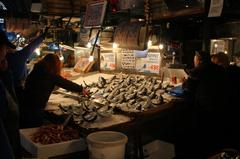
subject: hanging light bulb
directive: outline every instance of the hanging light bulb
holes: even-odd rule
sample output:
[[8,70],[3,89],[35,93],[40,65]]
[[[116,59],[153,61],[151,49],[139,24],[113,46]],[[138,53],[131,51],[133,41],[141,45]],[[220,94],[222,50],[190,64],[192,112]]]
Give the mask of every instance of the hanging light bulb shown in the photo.
[[40,56],[41,52],[40,53],[40,48],[36,48],[35,51],[36,55],[39,56]]
[[18,34],[17,33],[16,38],[20,38],[20,34]]
[[164,46],[161,42],[159,45],[159,49],[161,50],[165,47]]
[[87,43],[87,48],[91,48],[92,46],[90,42]]
[[148,47],[152,46],[152,41],[150,39],[148,42]]
[[64,56],[62,55],[60,55],[59,59],[61,60],[59,61],[64,61]]
[[89,56],[89,62],[93,62],[94,61],[94,57],[92,56],[93,55]]
[[117,49],[118,48],[118,44],[117,43],[113,43],[113,49]]

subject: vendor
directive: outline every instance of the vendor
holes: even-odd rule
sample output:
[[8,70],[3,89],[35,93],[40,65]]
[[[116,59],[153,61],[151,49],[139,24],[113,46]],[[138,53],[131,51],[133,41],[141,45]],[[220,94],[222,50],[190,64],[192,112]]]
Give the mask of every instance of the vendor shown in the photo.
[[83,87],[66,79],[61,76],[60,77],[61,66],[61,62],[58,56],[54,54],[47,54],[45,57],[36,64],[35,65],[32,72],[31,72],[27,78],[25,85],[24,95],[23,106],[20,110],[21,127],[37,127],[43,124],[43,113],[44,109],[53,90],[55,86],[57,86],[73,92],[82,93],[83,89]]
[[22,98],[23,92],[24,82],[27,76],[27,61],[29,57],[34,51],[43,41],[47,34],[49,28],[47,26],[46,28],[42,34],[35,39],[22,49],[17,51],[14,49],[8,49],[6,57],[8,62],[9,67],[11,70],[13,74],[14,85],[16,94],[19,102],[21,103],[22,102]]

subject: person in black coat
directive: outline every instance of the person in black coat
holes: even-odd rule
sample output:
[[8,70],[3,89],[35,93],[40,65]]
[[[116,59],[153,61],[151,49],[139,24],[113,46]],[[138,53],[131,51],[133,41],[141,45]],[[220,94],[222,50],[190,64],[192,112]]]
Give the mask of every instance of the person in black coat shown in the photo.
[[223,123],[224,125],[226,140],[226,147],[232,147],[238,149],[240,148],[239,144],[240,140],[239,134],[240,132],[236,126],[238,123],[240,119],[239,115],[240,113],[240,109],[239,105],[237,105],[240,95],[239,96],[240,84],[239,85],[240,77],[240,67],[239,67],[235,65],[230,65],[230,61],[228,55],[223,52],[217,52],[219,53],[213,55],[211,59],[213,63],[214,63],[221,66],[225,69],[227,77],[227,104],[225,108],[225,115],[222,117],[225,119]]
[[199,158],[207,158],[208,155],[221,147],[221,140],[223,135],[224,135],[221,131],[222,117],[227,100],[226,93],[226,80],[227,82],[226,73],[224,68],[212,63],[210,58],[210,54],[205,52],[200,51],[195,53],[194,62],[195,68],[190,71],[188,78],[183,85],[185,96],[185,101],[192,113],[190,119],[192,123],[192,127],[189,129],[191,133],[189,133],[188,137],[188,145],[188,149],[186,154],[191,156],[185,156],[185,158],[194,158],[197,153]]
[[13,150],[10,143],[8,139],[8,137],[7,133],[5,129],[2,121],[0,117],[0,157],[6,159],[14,159]]
[[[6,32],[0,31],[0,139],[1,137],[0,142],[1,147],[0,158],[21,158],[20,146],[19,125],[19,117],[18,104],[13,85],[13,80],[11,72],[8,68],[8,65],[6,57],[6,51],[7,47],[14,48],[15,48],[15,46],[9,42],[5,33]],[[3,153],[1,152],[4,151]]]
[[43,123],[43,115],[44,109],[52,92],[56,86],[63,88],[67,90],[79,93],[82,93],[83,89],[83,87],[82,86],[75,83],[60,76],[61,64],[60,60],[58,56],[54,54],[47,54],[43,59],[36,64],[35,65],[32,71],[29,75],[26,80],[24,92],[24,100],[22,108],[20,110],[21,127],[37,127],[42,125]]

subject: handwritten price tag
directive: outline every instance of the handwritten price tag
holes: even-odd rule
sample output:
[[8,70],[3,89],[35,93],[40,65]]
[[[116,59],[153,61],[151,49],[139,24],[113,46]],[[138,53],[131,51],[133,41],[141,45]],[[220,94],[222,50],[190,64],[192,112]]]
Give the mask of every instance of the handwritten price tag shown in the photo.
[[101,54],[101,57],[100,66],[102,70],[114,70],[116,68],[115,59],[115,54],[113,53],[105,53]]
[[111,63],[109,65],[110,68],[115,68],[115,64]]
[[149,69],[155,71],[159,70],[160,66],[159,68],[159,65],[150,65]]

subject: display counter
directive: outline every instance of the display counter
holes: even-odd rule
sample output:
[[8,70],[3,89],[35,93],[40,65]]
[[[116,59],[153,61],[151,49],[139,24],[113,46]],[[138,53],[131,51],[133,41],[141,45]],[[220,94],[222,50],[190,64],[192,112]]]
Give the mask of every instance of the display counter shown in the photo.
[[[106,129],[113,126],[131,122],[136,120],[136,118],[146,118],[145,121],[151,116],[157,115],[163,111],[172,107],[176,106],[178,102],[183,99],[176,97],[172,96],[165,92],[161,91],[161,97],[163,98],[163,102],[159,105],[148,109],[148,107],[142,109],[143,105],[138,108],[133,110],[129,109],[129,106],[124,107],[124,109],[120,109],[114,105],[114,110],[111,109],[110,116],[109,114],[110,108],[105,109],[109,109],[107,113],[99,115],[100,111],[97,111],[98,116],[95,121],[88,122],[84,122],[80,124],[80,128],[91,130],[91,129],[96,130]],[[62,89],[59,89],[53,92],[45,109],[45,110],[59,116],[68,114],[72,111],[76,111],[78,114],[81,110],[82,104],[81,102],[85,99],[81,99],[79,94],[69,92]],[[82,75],[73,81],[84,86],[94,83],[98,82],[99,78],[103,78],[107,80],[113,78],[114,74],[107,74],[95,72],[94,73],[90,73],[86,75]],[[88,104],[90,108],[86,107],[86,109],[92,109],[91,107],[95,107],[93,109],[97,109],[102,108],[104,113],[104,103],[99,105],[98,101],[102,101],[98,92],[93,94],[91,100],[95,101],[93,105],[90,100]],[[101,89],[99,88],[95,87],[90,89],[90,91],[96,92],[96,89]],[[116,103],[114,102],[110,103],[108,102],[107,104],[112,105]],[[139,99],[139,102],[145,102],[145,99],[141,100]],[[126,106],[123,104],[119,104],[119,106]],[[146,94],[142,96],[146,99]],[[112,101],[116,100],[113,97]],[[117,93],[120,94],[122,93]],[[115,102],[118,103],[120,102]]]
[[[86,105],[82,105],[84,99],[78,94],[69,92],[61,88],[54,91],[51,95],[45,110],[49,114],[55,117],[50,119],[58,120],[63,123],[66,118],[72,113],[72,122],[69,124],[73,124],[74,128],[78,129],[84,139],[89,133],[96,131],[105,130],[119,131],[127,134],[129,138],[129,142],[134,143],[132,147],[128,147],[128,151],[134,151],[135,157],[143,158],[142,146],[145,142],[142,137],[145,134],[151,135],[160,132],[159,134],[160,138],[163,137],[163,140],[168,140],[165,135],[170,132],[171,135],[173,128],[177,125],[174,118],[174,125],[171,118],[172,118],[178,109],[181,109],[183,103],[183,99],[169,95],[167,92],[160,91],[163,102],[159,105],[155,107],[151,107],[143,109],[140,105],[141,110],[135,109],[138,111],[130,111],[130,112],[119,109],[112,109],[112,107],[106,111],[105,110],[104,104],[95,102],[99,100],[99,94],[95,93],[93,98],[89,101],[87,101]],[[107,80],[112,78],[116,75],[112,74],[107,74],[96,72],[83,75],[76,75],[79,77],[71,77],[73,82],[81,84],[85,87],[86,85],[90,85],[97,82],[102,77]],[[78,121],[77,119],[82,118],[77,115],[84,115],[80,112],[83,111],[84,108],[84,112],[88,112],[87,116],[91,116],[93,112],[96,114],[96,118],[93,120],[85,120]],[[91,108],[91,100],[93,100],[95,105]],[[89,89],[96,92],[97,92],[94,87]],[[167,84],[166,80],[165,83],[161,82],[162,85]],[[145,100],[139,100],[139,102],[145,102]],[[101,114],[101,109],[103,110],[104,114]],[[128,155],[132,152],[127,152]],[[130,76],[125,76],[128,78]],[[95,112],[93,111],[98,110]]]

